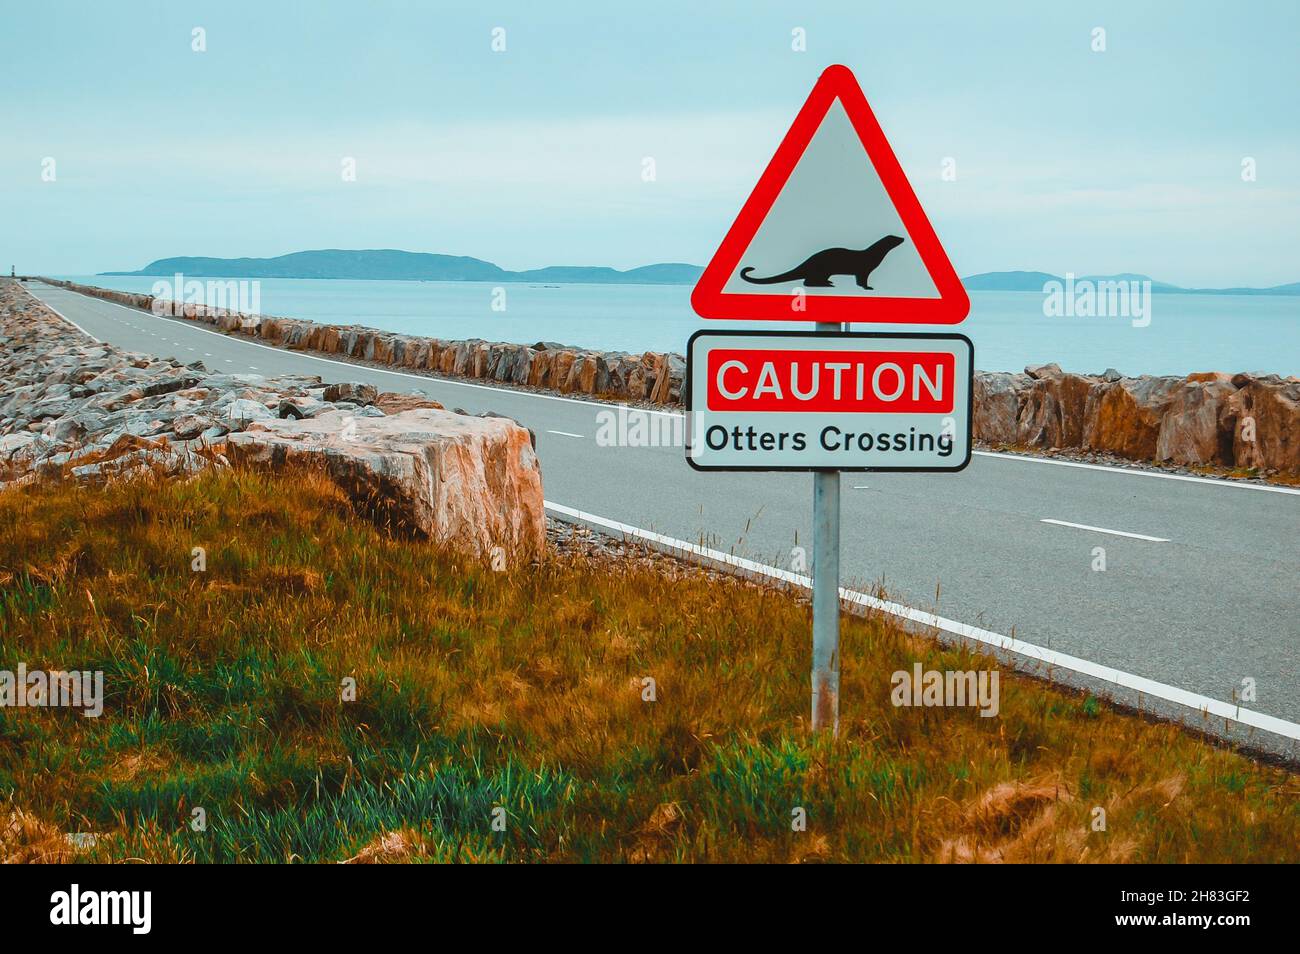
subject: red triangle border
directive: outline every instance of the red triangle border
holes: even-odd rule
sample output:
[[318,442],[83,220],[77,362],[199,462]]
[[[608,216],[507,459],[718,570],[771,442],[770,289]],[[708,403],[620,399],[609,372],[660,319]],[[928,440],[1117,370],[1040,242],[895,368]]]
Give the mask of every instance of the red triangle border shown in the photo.
[[[712,319],[892,323],[958,324],[969,314],[969,299],[851,70],[842,65],[834,65],[823,71],[789,130],[691,293],[692,308],[702,317]],[[794,311],[790,294],[722,293],[725,285],[836,99],[840,100],[941,297],[921,298],[809,295],[804,297],[805,311]]]

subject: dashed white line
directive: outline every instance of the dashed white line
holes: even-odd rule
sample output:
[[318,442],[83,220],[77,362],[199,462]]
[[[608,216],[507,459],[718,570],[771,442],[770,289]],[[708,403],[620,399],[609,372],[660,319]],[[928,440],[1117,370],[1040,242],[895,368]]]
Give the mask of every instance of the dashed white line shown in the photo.
[[1163,538],[1137,533],[1116,530],[1053,519],[1043,518],[1039,522],[1055,525],[1101,533],[1153,542],[1170,542],[1168,538]]

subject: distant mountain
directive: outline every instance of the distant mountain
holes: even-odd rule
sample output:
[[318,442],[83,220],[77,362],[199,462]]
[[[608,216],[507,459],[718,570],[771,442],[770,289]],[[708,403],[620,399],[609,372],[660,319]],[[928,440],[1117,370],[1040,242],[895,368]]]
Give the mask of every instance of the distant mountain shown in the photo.
[[653,264],[623,271],[607,267],[555,266],[519,272],[505,270],[492,263],[471,257],[392,250],[347,250],[328,249],[297,252],[271,258],[245,258],[179,257],[156,260],[138,271],[110,271],[102,275],[169,276],[179,272],[194,277],[251,278],[287,278],[432,281],[468,281],[636,284],[694,284],[702,270],[699,266],[676,263]]
[[[470,257],[396,250],[349,250],[325,249],[292,253],[272,258],[247,258],[179,257],[156,260],[138,271],[113,271],[100,273],[109,276],[170,276],[179,272],[192,277],[444,281],[691,285],[700,277],[702,267],[683,263],[652,264],[623,271],[601,266],[553,266],[523,271],[508,271],[490,262]],[[982,273],[961,279],[968,291],[1024,291],[1041,293],[1046,282],[1066,280],[1061,276],[1035,271],[1004,271]],[[1300,295],[1300,282],[1266,288],[1191,289],[1156,281],[1142,274],[1124,273],[1112,275],[1076,277],[1075,281],[1151,281],[1154,292],[1218,295]]]
[[963,285],[969,291],[1041,291],[1046,282],[1057,279],[1049,273],[1033,271],[1007,271],[1005,272],[988,272],[962,278]]
[[[1186,288],[1155,280],[1145,275],[1134,273],[1119,273],[1110,275],[1088,275],[1075,277],[1076,284],[1083,281],[1151,281],[1152,292],[1215,295],[1300,295],[1300,282],[1264,288],[1232,288],[1218,289]],[[1065,277],[1037,271],[1004,271],[983,273],[963,278],[962,283],[968,291],[1013,291],[1042,292],[1045,283],[1050,281],[1065,282]]]

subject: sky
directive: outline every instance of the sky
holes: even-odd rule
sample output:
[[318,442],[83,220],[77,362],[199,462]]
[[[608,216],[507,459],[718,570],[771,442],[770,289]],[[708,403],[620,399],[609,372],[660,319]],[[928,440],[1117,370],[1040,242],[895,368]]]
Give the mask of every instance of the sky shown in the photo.
[[179,255],[271,256],[309,248],[392,248],[470,255],[516,270],[554,264],[630,267],[661,261],[707,262],[822,69],[837,62],[853,69],[959,275],[1016,268],[1082,275],[1134,271],[1193,288],[1300,282],[1300,5],[1293,1],[1252,3],[777,2],[474,2],[69,2],[7,5],[0,28],[0,265],[34,273],[75,274],[138,268],[155,259]]

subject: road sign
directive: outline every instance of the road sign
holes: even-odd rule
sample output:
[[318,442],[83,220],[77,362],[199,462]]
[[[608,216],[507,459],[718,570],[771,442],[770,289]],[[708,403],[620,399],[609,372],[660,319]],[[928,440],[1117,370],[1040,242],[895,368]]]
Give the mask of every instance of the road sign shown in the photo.
[[825,70],[691,294],[692,307],[704,318],[816,322],[816,333],[696,332],[687,345],[687,461],[698,470],[813,471],[811,729],[837,732],[839,705],[839,532],[841,471],[958,471],[970,461],[973,346],[963,335],[852,333],[841,326],[854,322],[956,324],[968,316],[969,300],[851,71],[840,65]]
[[706,318],[792,321],[956,324],[969,312],[969,299],[852,73],[844,66],[831,66],[822,75],[694,289],[691,301],[696,312]]
[[951,334],[913,334],[710,331],[695,332],[688,343],[686,389],[688,462],[698,470],[801,471],[831,469],[842,471],[960,471],[970,461],[973,348],[966,336]]

